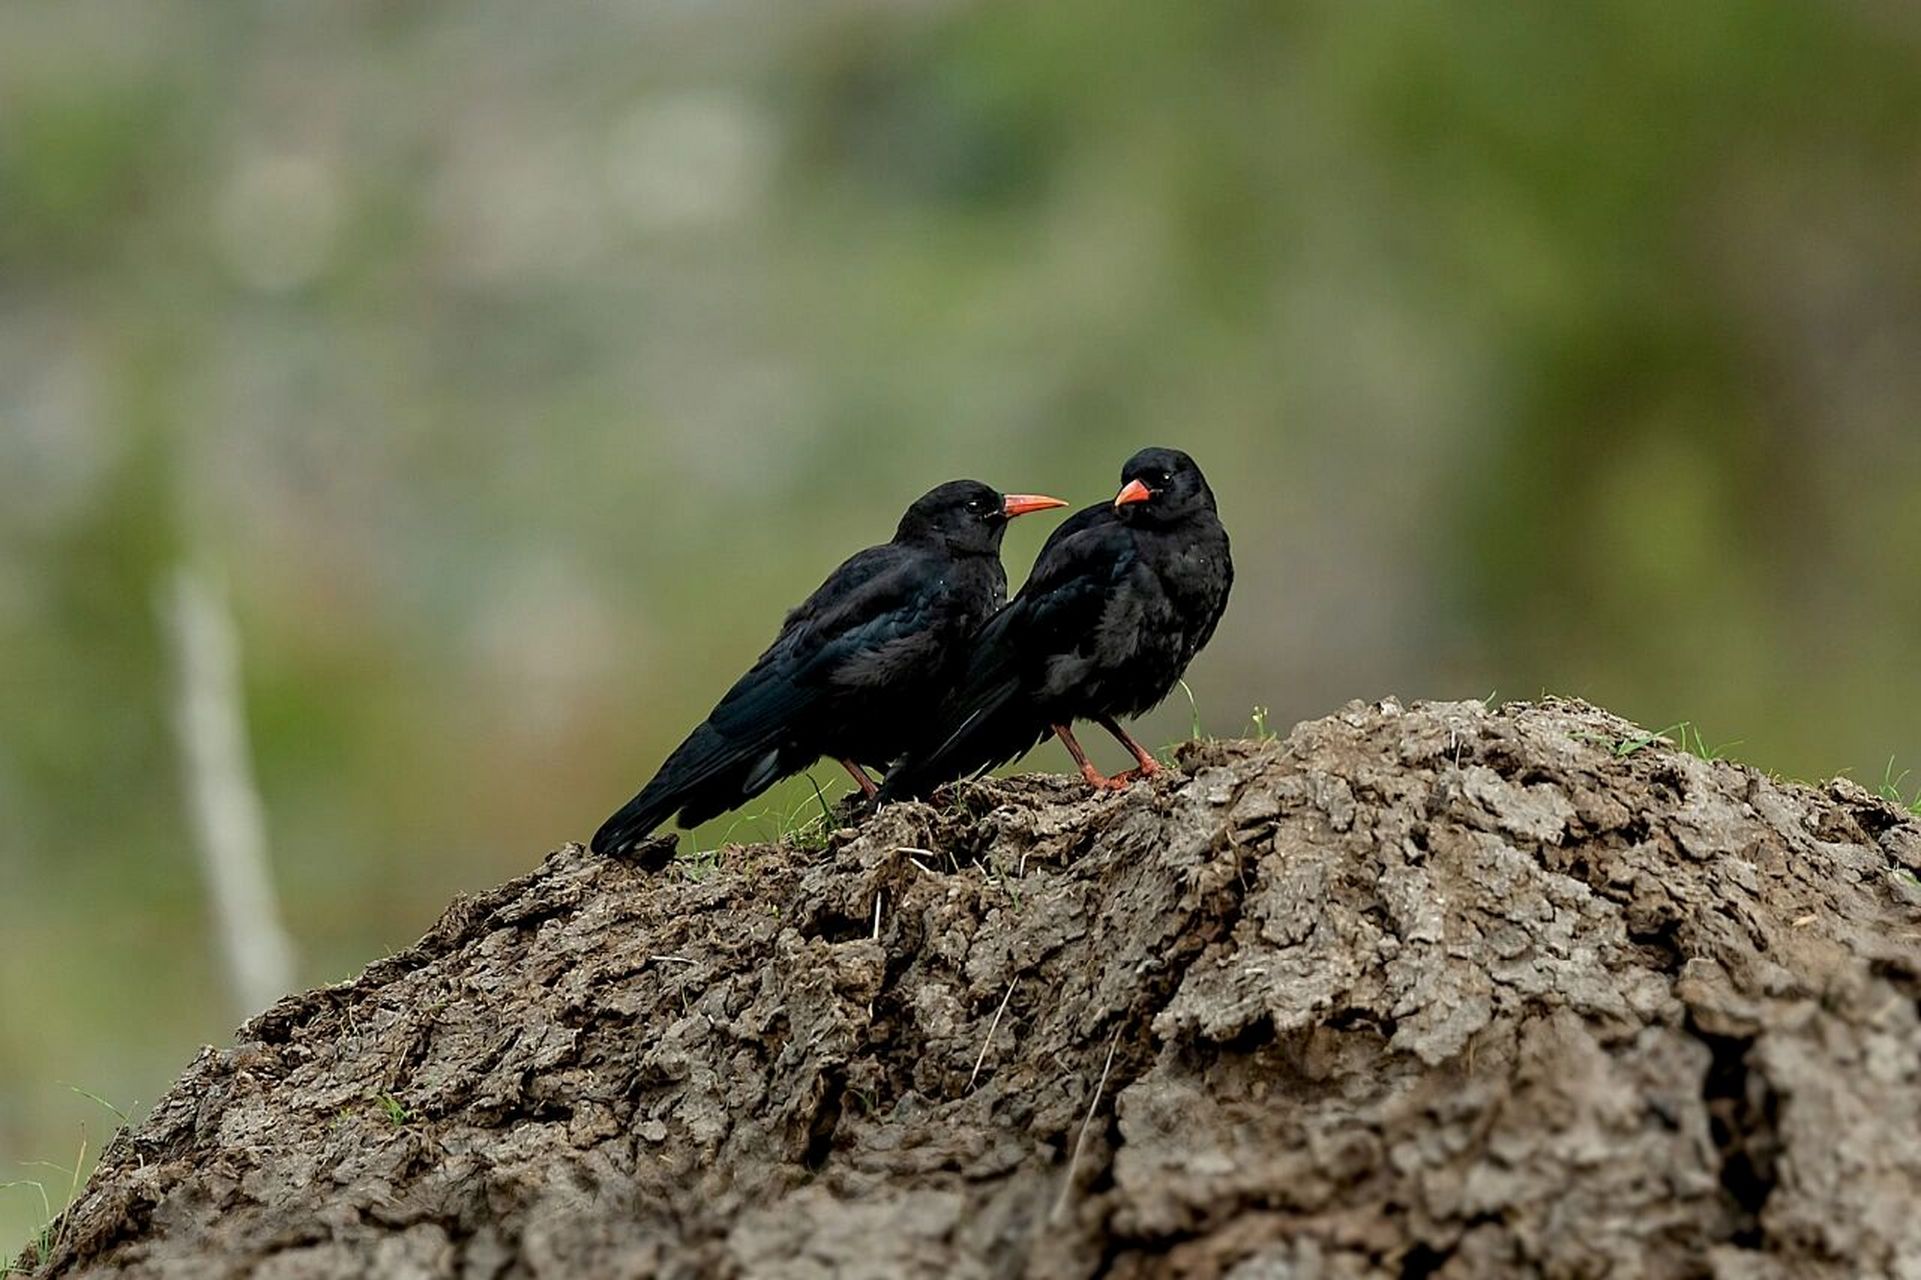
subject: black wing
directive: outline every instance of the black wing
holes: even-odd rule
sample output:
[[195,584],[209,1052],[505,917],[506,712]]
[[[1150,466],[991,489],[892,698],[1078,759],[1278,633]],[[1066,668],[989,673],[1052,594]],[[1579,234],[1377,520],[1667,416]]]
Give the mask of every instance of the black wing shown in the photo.
[[811,723],[831,713],[834,700],[858,684],[862,663],[922,632],[937,584],[911,554],[891,545],[864,550],[840,566],[809,598],[789,614],[778,637],[666,761],[653,779],[599,830],[592,845],[597,852],[615,852],[633,845],[679,809],[683,825],[690,826],[737,806],[816,758],[806,741]]
[[965,674],[946,703],[923,749],[910,752],[885,778],[882,799],[922,795],[941,783],[1004,763],[1033,747],[1049,730],[1047,706],[1063,660],[1069,663],[1096,629],[1116,585],[1131,569],[1135,544],[1106,503],[1080,511],[1048,539],[1021,594],[984,625],[974,641]]

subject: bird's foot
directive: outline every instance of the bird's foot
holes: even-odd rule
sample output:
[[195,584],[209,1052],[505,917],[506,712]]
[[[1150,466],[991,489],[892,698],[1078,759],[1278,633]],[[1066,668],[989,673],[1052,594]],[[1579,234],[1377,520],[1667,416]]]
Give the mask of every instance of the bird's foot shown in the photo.
[[1102,774],[1091,765],[1083,765],[1081,771],[1083,778],[1090,787],[1097,791],[1117,791],[1124,790],[1128,787],[1130,780],[1127,774],[1118,775],[1111,777]]
[[1125,789],[1138,782],[1151,782],[1161,771],[1157,769],[1151,772],[1139,769],[1131,769],[1112,776],[1107,780],[1111,788],[1117,790]]
[[1152,780],[1165,772],[1164,767],[1150,758],[1143,758],[1138,767],[1114,776],[1113,780],[1124,783],[1131,783],[1137,780]]

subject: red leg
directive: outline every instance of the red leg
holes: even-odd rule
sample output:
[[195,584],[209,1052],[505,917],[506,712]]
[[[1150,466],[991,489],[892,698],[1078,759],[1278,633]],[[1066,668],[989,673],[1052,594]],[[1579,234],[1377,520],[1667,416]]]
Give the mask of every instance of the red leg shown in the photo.
[[1125,747],[1129,750],[1138,763],[1138,770],[1120,776],[1124,778],[1135,775],[1149,779],[1163,771],[1158,761],[1111,717],[1101,717],[1098,722]]
[[1069,726],[1065,724],[1055,724],[1051,728],[1075,760],[1085,781],[1096,790],[1113,790],[1123,788],[1126,783],[1105,777],[1091,763],[1074,736]]
[[878,787],[859,764],[852,759],[842,758],[838,761],[848,772],[868,800],[873,800],[878,795]]

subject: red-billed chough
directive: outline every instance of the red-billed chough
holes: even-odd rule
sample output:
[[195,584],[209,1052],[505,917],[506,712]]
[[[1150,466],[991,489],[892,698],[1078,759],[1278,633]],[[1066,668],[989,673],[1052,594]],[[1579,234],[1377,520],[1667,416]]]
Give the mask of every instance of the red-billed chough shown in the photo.
[[904,515],[891,542],[860,551],[837,568],[811,596],[789,614],[771,646],[670,756],[649,783],[599,829],[592,846],[597,853],[621,853],[646,837],[671,814],[689,828],[744,803],[824,755],[838,759],[870,797],[876,789],[861,765],[884,766],[896,758],[919,733],[966,660],[966,642],[1006,599],[1006,577],[998,554],[1008,519],[1020,514],[1068,505],[1058,499],[1034,495],[1002,495],[980,482],[962,480],[940,485],[916,501]]
[[[1122,470],[1123,487],[1115,500],[1084,509],[1062,524],[1046,542],[1019,596],[985,624],[972,646],[965,673],[931,731],[887,776],[879,796],[884,800],[923,795],[937,785],[1014,759],[1052,732],[1061,739],[1091,786],[1123,787],[1131,777],[1159,772],[1153,757],[1123,730],[1118,720],[1142,714],[1164,700],[1214,632],[1233,581],[1228,537],[1218,518],[1214,496],[1193,459],[1177,449],[1149,448],[1134,455]],[[1128,748],[1140,766],[1114,778],[1103,777],[1088,760],[1070,729],[1076,719],[1098,722]]]

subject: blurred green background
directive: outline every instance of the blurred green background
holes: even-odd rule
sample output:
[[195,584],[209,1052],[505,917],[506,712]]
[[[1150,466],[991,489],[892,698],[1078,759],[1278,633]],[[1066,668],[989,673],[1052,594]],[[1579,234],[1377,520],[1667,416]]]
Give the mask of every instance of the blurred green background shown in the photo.
[[[586,837],[766,643],[784,610],[933,482],[958,475],[1090,501],[1112,494],[1122,458],[1146,442],[1186,446],[1213,479],[1241,569],[1233,608],[1189,680],[1209,732],[1239,733],[1258,702],[1280,727],[1353,698],[1584,695],[1657,728],[1686,718],[1743,759],[1799,777],[1921,766],[1921,597],[1921,10],[1908,0],[1560,4],[656,3],[589,4],[17,0],[0,15],[0,1178],[48,1182],[113,1120],[71,1084],[136,1112],[233,1023],[170,728],[172,660],[154,602],[178,563],[224,579],[244,649],[245,717],[299,983],[337,980],[424,932],[448,897],[529,869],[557,842]],[[32,1188],[0,1190],[0,1253],[43,1218]],[[1017,523],[1005,556],[1016,584],[1054,516]],[[1147,725],[1150,742],[1185,736],[1191,711],[1180,698]]]

